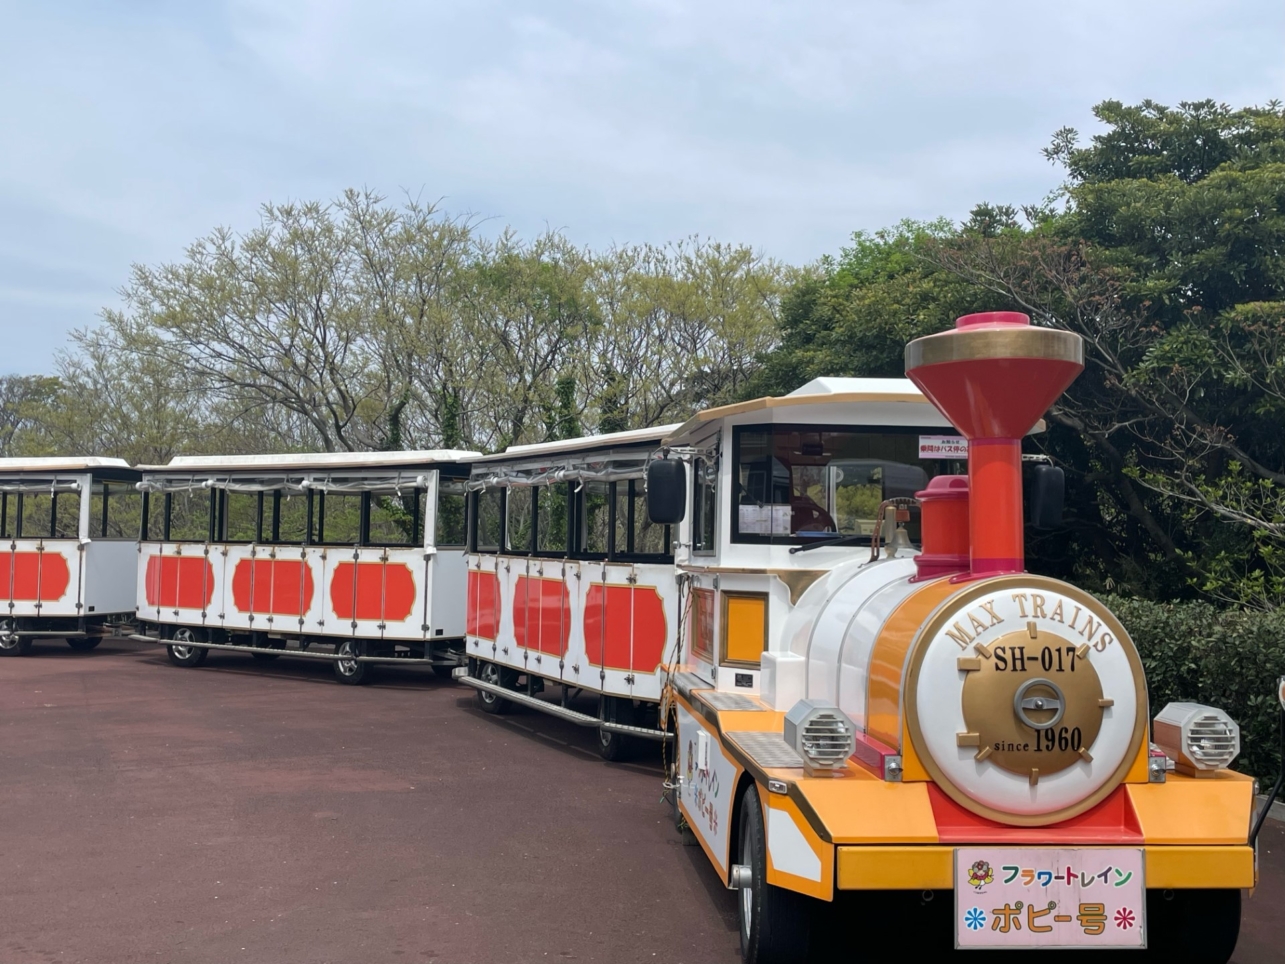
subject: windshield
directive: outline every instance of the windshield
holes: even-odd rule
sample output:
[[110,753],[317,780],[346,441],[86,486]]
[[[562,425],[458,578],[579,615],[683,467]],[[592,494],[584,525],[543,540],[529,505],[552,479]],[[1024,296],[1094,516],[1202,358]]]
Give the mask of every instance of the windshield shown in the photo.
[[[871,537],[876,527],[878,505],[887,498],[912,497],[936,474],[958,470],[958,464],[947,460],[919,458],[919,429],[901,429],[889,431],[826,429],[808,426],[760,426],[736,429],[734,436],[735,465],[732,527],[734,541],[797,543],[839,536]],[[918,541],[918,513],[914,513],[909,527],[911,540]]]

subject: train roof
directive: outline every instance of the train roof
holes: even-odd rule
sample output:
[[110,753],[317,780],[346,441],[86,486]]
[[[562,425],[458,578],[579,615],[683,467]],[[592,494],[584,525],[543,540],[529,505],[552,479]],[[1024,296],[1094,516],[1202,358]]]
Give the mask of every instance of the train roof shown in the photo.
[[148,474],[245,473],[286,470],[307,471],[339,469],[358,470],[371,468],[426,467],[435,465],[468,463],[482,457],[480,452],[468,450],[437,449],[431,450],[379,452],[269,454],[220,456],[180,456],[163,465],[139,465],[140,470]]
[[95,473],[104,472],[108,474],[137,471],[123,459],[98,457],[46,457],[20,458],[0,458],[0,474],[29,473],[38,473],[45,474],[62,472],[75,473]]
[[560,456],[638,446],[657,445],[669,433],[679,427],[679,423],[548,442],[508,446],[503,452],[473,460],[479,463],[512,462],[539,459],[546,456]]
[[762,411],[772,420],[787,420],[775,418],[775,410],[806,406],[861,404],[867,406],[868,417],[862,420],[866,425],[888,424],[890,414],[896,413],[895,424],[912,424],[924,427],[950,428],[950,423],[908,378],[891,378],[818,377],[784,396],[770,396],[702,410],[694,415],[663,440],[668,445],[686,444],[701,436],[707,436],[710,429],[709,423],[733,416]]

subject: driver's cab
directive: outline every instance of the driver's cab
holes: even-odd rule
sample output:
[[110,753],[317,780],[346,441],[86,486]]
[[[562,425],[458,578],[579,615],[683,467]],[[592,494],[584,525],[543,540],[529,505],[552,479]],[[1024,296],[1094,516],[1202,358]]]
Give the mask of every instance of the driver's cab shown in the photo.
[[[786,396],[760,399],[700,412],[664,440],[670,459],[678,455],[688,466],[685,516],[679,526],[674,558],[685,586],[683,664],[721,689],[757,694],[762,653],[790,647],[782,637],[786,617],[812,585],[835,569],[869,560],[876,529],[889,542],[893,525],[905,530],[895,541],[904,555],[912,555],[919,540],[919,514],[910,502],[937,475],[967,473],[966,443],[908,379],[818,378]],[[899,512],[888,512],[890,500],[902,500]]]

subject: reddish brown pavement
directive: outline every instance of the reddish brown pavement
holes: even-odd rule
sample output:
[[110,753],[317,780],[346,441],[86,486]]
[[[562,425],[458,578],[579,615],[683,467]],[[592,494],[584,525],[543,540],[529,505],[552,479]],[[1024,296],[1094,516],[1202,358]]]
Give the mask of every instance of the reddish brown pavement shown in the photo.
[[[384,670],[373,685],[353,689],[334,682],[329,664],[286,659],[264,665],[239,655],[214,653],[198,671],[170,667],[161,650],[111,640],[86,655],[46,640],[29,657],[0,660],[0,962],[307,962],[477,962],[578,961],[731,963],[739,959],[733,897],[717,881],[699,848],[683,847],[661,802],[659,761],[610,766],[596,756],[593,733],[531,712],[491,718],[475,709],[470,691],[413,670]],[[1242,964],[1281,961],[1285,930],[1278,911],[1285,893],[1285,826],[1268,822],[1262,857],[1262,886],[1246,906],[1246,925],[1235,960]]]

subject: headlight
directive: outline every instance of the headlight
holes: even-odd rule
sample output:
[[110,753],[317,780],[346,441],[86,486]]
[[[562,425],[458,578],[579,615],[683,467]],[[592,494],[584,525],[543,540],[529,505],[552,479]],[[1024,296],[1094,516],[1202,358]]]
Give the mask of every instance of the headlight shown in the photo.
[[1186,702],[1175,702],[1167,705],[1156,717],[1154,723],[1154,740],[1174,762],[1180,773],[1197,776],[1207,776],[1220,769],[1227,767],[1238,755],[1240,748],[1239,727],[1224,711],[1199,704]]
[[855,747],[855,729],[850,719],[835,705],[821,700],[804,699],[797,702],[784,719],[784,740],[803,757],[806,772],[833,772],[844,768]]

